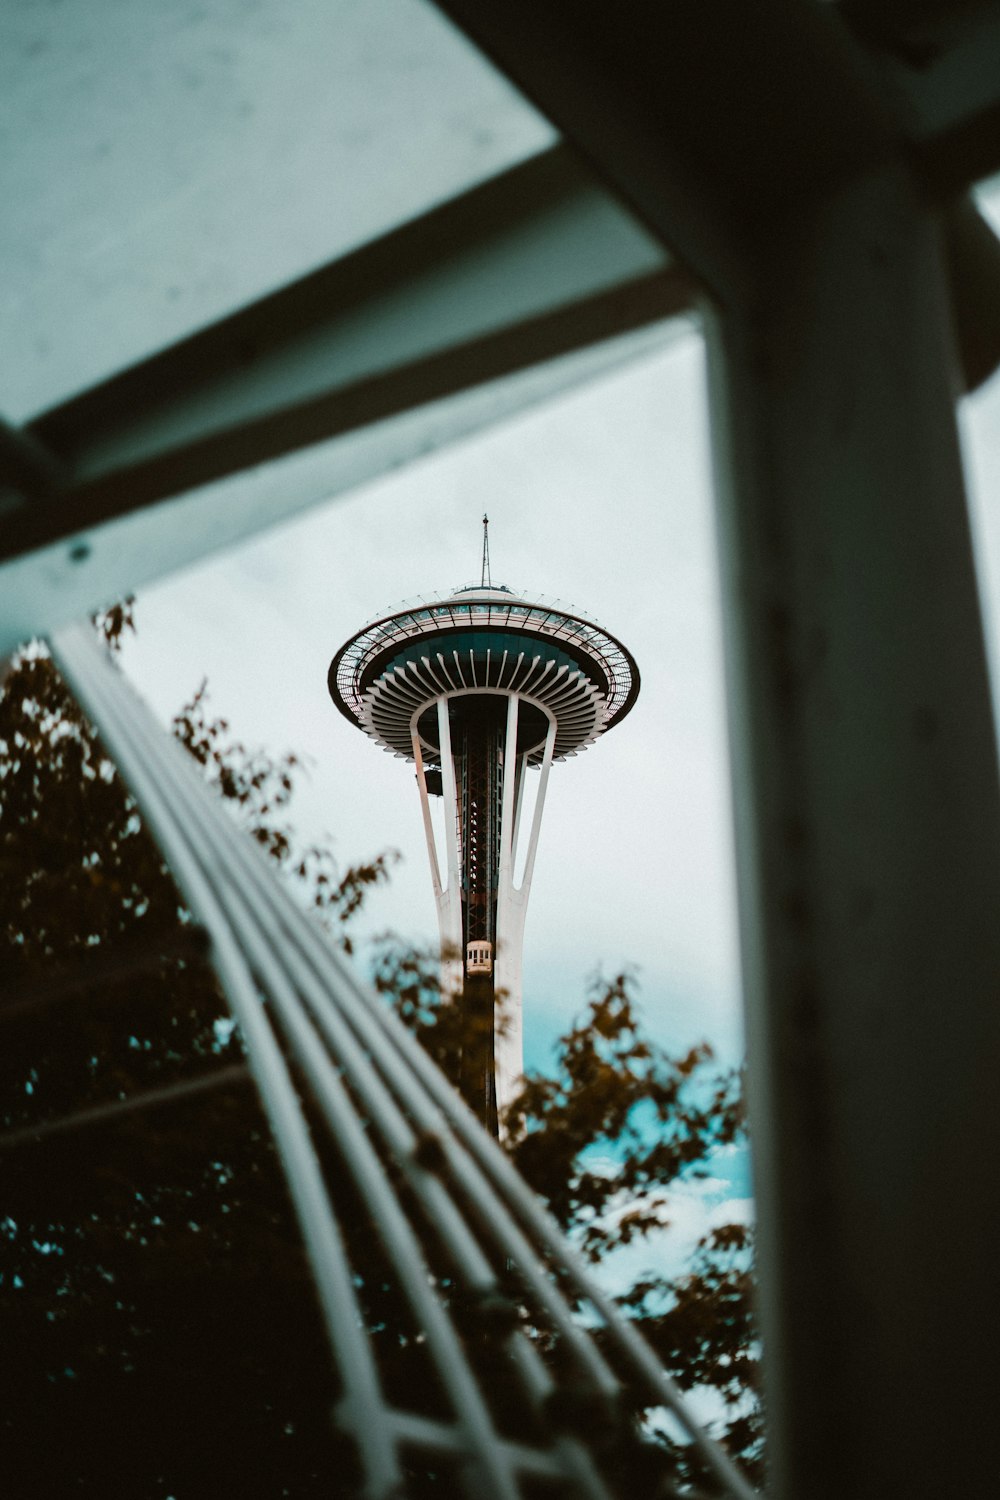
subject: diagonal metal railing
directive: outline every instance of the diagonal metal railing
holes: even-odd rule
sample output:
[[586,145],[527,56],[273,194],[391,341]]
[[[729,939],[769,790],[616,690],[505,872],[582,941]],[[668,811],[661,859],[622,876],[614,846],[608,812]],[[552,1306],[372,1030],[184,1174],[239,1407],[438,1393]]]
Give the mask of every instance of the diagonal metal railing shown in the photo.
[[[303,1235],[342,1392],[335,1418],[359,1454],[365,1500],[400,1500],[416,1462],[447,1472],[469,1500],[513,1500],[544,1491],[599,1500],[619,1495],[622,1442],[642,1443],[633,1414],[652,1405],[670,1411],[723,1495],[748,1500],[755,1492],[721,1448],[705,1433],[652,1352],[595,1281],[539,1203],[400,1020],[364,986],[268,869],[260,851],[235,828],[178,745],[159,728],[85,624],[57,632],[51,643],[56,662],[122,772],[192,914],[210,936],[212,961],[241,1034],[248,1064],[272,1130]],[[442,1395],[433,1415],[389,1396],[363,1306],[364,1258],[355,1226],[343,1224],[325,1165],[333,1150],[418,1332],[429,1380]]]

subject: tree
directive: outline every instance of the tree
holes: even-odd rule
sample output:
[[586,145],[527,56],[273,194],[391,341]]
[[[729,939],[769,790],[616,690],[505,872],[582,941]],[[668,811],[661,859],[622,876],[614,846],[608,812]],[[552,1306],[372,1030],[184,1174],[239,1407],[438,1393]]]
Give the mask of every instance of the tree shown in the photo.
[[[636,1001],[634,976],[624,972],[609,980],[596,978],[583,1013],[555,1045],[555,1068],[548,1074],[529,1074],[504,1115],[504,1144],[522,1176],[543,1199],[559,1224],[595,1266],[608,1265],[616,1250],[641,1241],[669,1221],[670,1195],[685,1179],[702,1175],[715,1149],[746,1142],[742,1081],[736,1072],[714,1072],[711,1049],[704,1043],[673,1059],[644,1033]],[[685,1275],[678,1281],[650,1271],[618,1298],[683,1390],[713,1391],[726,1415],[718,1434],[758,1484],[764,1477],[759,1345],[753,1315],[752,1229],[741,1221],[717,1226],[703,1238]],[[375,986],[395,1005],[446,1074],[454,1078],[461,1050],[468,1045],[468,1024],[459,1001],[441,995],[436,954],[416,952],[389,939],[383,943],[375,971]],[[686,1478],[704,1477],[690,1469]]]
[[[228,1493],[239,1433],[241,1493],[249,1496],[328,1494],[331,1457],[329,1355],[317,1321],[311,1280],[265,1120],[240,1068],[240,1049],[196,927],[91,726],[83,719],[44,651],[33,647],[14,665],[0,704],[0,859],[3,863],[3,1043],[0,1096],[5,1135],[2,1286],[5,1334],[0,1362],[8,1493],[27,1496],[66,1492],[193,1495]],[[175,731],[255,837],[296,879],[335,930],[387,867],[386,859],[339,876],[325,851],[298,849],[283,819],[296,762],[247,751],[210,717],[202,688],[175,720]],[[113,1114],[116,1101],[200,1086],[205,1090],[126,1116]],[[51,1125],[38,1143],[17,1135]]]
[[[0,701],[0,857],[3,873],[3,1063],[0,1075],[6,1183],[2,1276],[6,1337],[0,1364],[10,1492],[25,1496],[116,1489],[131,1495],[326,1495],[332,1463],[347,1464],[328,1423],[334,1387],[304,1258],[265,1121],[240,1070],[240,1049],[195,926],[120,780],[42,649],[32,647],[14,664]],[[742,1128],[732,1080],[707,1085],[705,1052],[671,1061],[642,1037],[625,977],[593,995],[587,1018],[563,1039],[556,1077],[530,1080],[511,1112],[509,1138],[516,1163],[595,1261],[660,1220],[662,1189]],[[630,1291],[626,1304],[688,1384],[712,1386],[734,1404],[733,1449],[758,1462],[756,1428],[742,1412],[756,1379],[744,1232],[735,1227],[704,1247],[686,1282],[671,1288],[650,1278]],[[247,828],[348,947],[346,923],[390,866],[385,856],[341,874],[326,849],[299,847],[286,818],[298,762],[246,748],[210,712],[204,683],[176,718],[173,730]],[[385,950],[378,980],[446,1068],[462,1042],[460,1012],[443,1004],[427,957]],[[383,1329],[389,1378],[406,1381],[408,1356],[391,1279],[378,1270],[376,1255],[366,1289],[371,1326]],[[112,646],[131,625],[125,605],[101,622]],[[126,1116],[115,1102],[153,1093],[164,1102]],[[619,1171],[594,1166],[593,1149],[612,1144]]]

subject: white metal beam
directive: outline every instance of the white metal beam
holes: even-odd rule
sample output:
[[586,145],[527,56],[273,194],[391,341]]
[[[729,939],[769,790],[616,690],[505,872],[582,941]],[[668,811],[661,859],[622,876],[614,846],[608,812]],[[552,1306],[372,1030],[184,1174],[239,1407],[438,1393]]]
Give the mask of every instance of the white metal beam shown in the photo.
[[938,233],[904,167],[869,176],[774,226],[774,274],[753,306],[714,320],[711,342],[730,682],[730,712],[751,1065],[756,1185],[760,1203],[762,1294],[775,1500],[988,1493],[996,1458],[989,1441],[994,1337],[968,1299],[996,1273],[988,1226],[1000,1218],[1000,1186],[973,1166],[1000,1153],[993,1064],[1000,1053],[1000,808],[996,746],[952,398],[951,342]]
[[719,302],[748,293],[748,261],[776,207],[800,192],[846,176],[889,151],[899,128],[893,112],[874,89],[866,58],[826,8],[793,0],[758,0],[750,13],[742,0],[631,0],[614,8],[596,0],[436,0],[439,5],[585,154],[604,179],[695,273]]
[[0,650],[73,618],[323,499],[602,371],[662,341],[666,319],[691,307],[692,285],[650,236],[600,190],[566,149],[557,147],[40,417],[24,430],[0,429],[0,620]]
[[0,541],[0,555],[9,556],[52,538],[396,414],[643,323],[688,304],[690,284],[669,275],[666,252],[594,185],[566,148],[554,148],[32,420],[24,441],[53,460],[52,472],[39,473],[21,505],[9,500]]
[[664,346],[677,323],[655,322],[632,332],[602,341],[344,433],[339,437],[174,497],[65,534],[68,516],[56,505],[48,522],[57,539],[0,564],[0,652],[10,652],[22,641],[80,617],[178,569],[195,562],[390,471]]

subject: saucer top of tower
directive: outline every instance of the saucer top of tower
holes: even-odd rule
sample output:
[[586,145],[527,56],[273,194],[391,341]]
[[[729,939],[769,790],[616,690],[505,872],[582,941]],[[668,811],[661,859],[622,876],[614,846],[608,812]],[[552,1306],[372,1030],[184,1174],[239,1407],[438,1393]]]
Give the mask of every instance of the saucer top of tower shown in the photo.
[[435,715],[427,712],[439,699],[467,695],[517,695],[538,707],[537,733],[532,742],[519,747],[535,764],[541,759],[547,721],[556,720],[555,759],[563,759],[580,751],[629,712],[639,692],[639,672],[632,654],[601,626],[557,600],[526,596],[486,578],[479,584],[467,585],[449,594],[417,598],[368,623],[336,652],[328,676],[329,691],[339,710],[386,749],[406,759],[414,759],[413,734],[416,730],[425,758],[437,755]]

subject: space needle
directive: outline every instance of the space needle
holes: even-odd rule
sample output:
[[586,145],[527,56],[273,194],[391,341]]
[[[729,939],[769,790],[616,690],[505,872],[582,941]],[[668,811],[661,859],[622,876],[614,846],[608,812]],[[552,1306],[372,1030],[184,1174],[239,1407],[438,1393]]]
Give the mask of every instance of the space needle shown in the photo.
[[[528,597],[490,579],[488,517],[484,515],[481,579],[448,595],[421,598],[367,624],[335,653],[327,679],[336,708],[384,749],[415,764],[441,940],[443,989],[468,1009],[470,1020],[485,1017],[485,1045],[469,1048],[474,1078],[462,1077],[463,1091],[492,1132],[523,1070],[522,1015],[522,959],[524,924],[551,764],[578,754],[628,713],[639,695],[639,673],[632,654],[603,628],[560,602]],[[443,799],[443,840],[436,837],[432,799]],[[538,772],[537,789],[532,803],[529,772]]]

